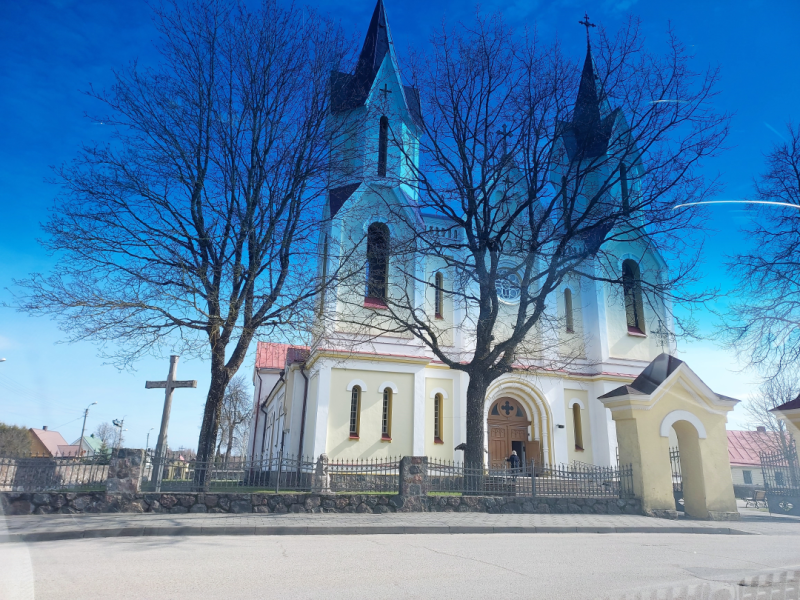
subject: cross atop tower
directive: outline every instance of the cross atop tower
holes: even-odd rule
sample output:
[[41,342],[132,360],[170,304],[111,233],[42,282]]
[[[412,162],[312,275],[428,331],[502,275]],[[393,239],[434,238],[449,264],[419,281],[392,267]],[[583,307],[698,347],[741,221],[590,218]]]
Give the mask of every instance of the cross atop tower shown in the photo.
[[589,33],[590,27],[596,27],[596,24],[591,23],[587,13],[584,14],[584,20],[579,21],[579,24],[584,25],[586,29],[587,43],[587,47],[590,46],[590,35]]

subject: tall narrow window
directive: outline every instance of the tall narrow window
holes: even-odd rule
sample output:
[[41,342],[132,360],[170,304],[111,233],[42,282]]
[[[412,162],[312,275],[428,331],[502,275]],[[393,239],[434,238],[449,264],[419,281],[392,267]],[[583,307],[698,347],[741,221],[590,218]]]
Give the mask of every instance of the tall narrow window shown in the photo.
[[384,389],[383,395],[382,418],[382,439],[391,440],[391,427],[392,405],[392,390],[388,387]]
[[442,431],[443,409],[443,398],[441,394],[436,394],[434,398],[434,443],[443,443]]
[[630,210],[627,168],[624,163],[620,163],[619,170],[620,179],[621,197],[623,214],[627,216]]
[[562,207],[564,223],[566,228],[569,229],[570,225],[569,210],[567,192],[567,177],[562,175],[561,185]]
[[386,177],[387,173],[388,136],[389,130],[389,122],[387,116],[382,116],[380,120],[379,133],[378,156],[378,177]]
[[645,326],[644,321],[640,271],[637,263],[634,260],[628,259],[623,262],[622,267],[623,285],[628,332],[634,334],[645,334]]
[[575,450],[584,450],[582,433],[581,410],[580,406],[577,402],[572,405]]
[[390,235],[388,227],[385,223],[376,222],[369,226],[367,240],[367,275],[366,296],[371,299],[385,302],[387,296]]
[[443,286],[444,288],[443,276],[441,272],[437,272],[435,276],[435,317],[438,319],[443,319],[444,307],[444,293]]
[[322,256],[322,272],[321,276],[322,282],[322,290],[319,299],[319,308],[318,310],[320,315],[324,314],[325,302],[325,294],[328,271],[328,237],[326,233],[324,236]]
[[360,412],[361,390],[360,386],[353,386],[351,394],[350,421],[349,428],[350,426],[350,438],[359,438],[360,418]]
[[574,331],[573,309],[572,294],[571,290],[568,287],[564,292],[565,322],[566,320],[566,333],[573,333]]

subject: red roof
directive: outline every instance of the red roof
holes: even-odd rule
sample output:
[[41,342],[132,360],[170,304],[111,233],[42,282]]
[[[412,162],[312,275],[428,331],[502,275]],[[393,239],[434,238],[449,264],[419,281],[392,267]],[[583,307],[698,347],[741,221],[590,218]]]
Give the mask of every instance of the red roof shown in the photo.
[[265,342],[257,342],[256,369],[275,369],[280,370],[284,369],[287,363],[287,357],[289,363],[301,361],[306,359],[308,355],[308,347],[304,346],[295,346],[288,344]]
[[59,432],[55,431],[31,428],[30,432],[45,446],[52,456],[60,456],[61,453],[58,446],[70,446]]
[[731,465],[750,466],[760,466],[760,459],[759,454],[763,452],[774,452],[778,446],[778,434],[773,432],[745,431],[736,431],[728,430],[727,433],[729,457]]

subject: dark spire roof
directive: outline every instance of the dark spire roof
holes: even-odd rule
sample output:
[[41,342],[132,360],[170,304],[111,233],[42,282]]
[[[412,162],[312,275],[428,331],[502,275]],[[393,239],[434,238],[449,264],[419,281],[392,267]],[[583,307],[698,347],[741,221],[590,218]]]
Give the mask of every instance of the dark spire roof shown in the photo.
[[653,360],[630,385],[625,385],[615,389],[599,398],[607,398],[632,394],[635,395],[639,394],[648,395],[652,394],[683,362],[675,357],[664,353],[662,353]]
[[339,72],[332,75],[332,108],[334,112],[352,109],[363,105],[368,96],[384,58],[389,51],[392,43],[383,0],[378,0],[374,10],[361,52],[353,75]]
[[378,0],[371,19],[364,43],[355,71],[355,79],[368,84],[365,91],[368,92],[389,49],[391,42],[383,0]]
[[563,123],[563,133],[570,158],[579,154],[584,158],[589,158],[601,156],[607,152],[618,110],[609,112],[607,102],[595,71],[595,67],[591,51],[591,46],[587,44],[587,51],[571,123]]

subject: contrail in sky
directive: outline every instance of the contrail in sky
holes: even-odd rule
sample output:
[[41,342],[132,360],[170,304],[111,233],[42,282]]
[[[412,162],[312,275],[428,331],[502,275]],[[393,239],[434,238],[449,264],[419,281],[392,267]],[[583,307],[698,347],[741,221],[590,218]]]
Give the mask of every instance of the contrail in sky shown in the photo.
[[720,200],[716,201],[695,202],[680,204],[673,207],[675,209],[682,207],[695,205],[718,204],[760,204],[784,206],[793,208],[800,209],[800,205],[793,204],[789,203],[768,201],[748,200]]

